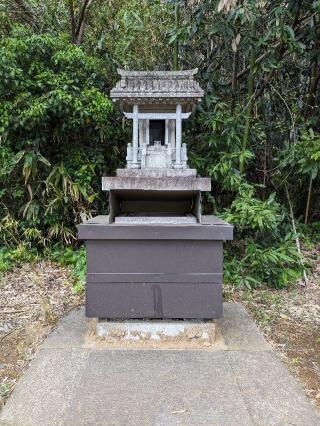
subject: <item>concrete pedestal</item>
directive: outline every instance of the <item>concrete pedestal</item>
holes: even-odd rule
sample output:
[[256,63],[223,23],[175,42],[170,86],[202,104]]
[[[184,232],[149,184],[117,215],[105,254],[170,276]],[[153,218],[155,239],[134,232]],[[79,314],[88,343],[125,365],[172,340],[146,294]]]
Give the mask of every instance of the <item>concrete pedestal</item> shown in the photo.
[[110,223],[108,216],[98,216],[78,226],[79,238],[86,241],[87,257],[86,313],[88,317],[115,319],[212,319],[222,317],[223,244],[224,240],[232,239],[233,227],[214,216],[202,216],[202,223],[177,225],[161,224],[137,225]]

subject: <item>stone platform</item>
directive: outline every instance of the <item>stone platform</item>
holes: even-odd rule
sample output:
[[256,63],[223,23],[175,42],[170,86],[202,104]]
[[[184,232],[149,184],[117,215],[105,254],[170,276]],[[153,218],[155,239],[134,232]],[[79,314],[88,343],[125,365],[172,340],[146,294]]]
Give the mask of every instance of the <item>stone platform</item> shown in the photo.
[[216,337],[216,329],[214,321],[170,320],[131,320],[121,321],[99,320],[96,325],[96,335],[108,342],[121,345],[125,345],[129,342],[138,343],[142,343],[144,347],[154,347],[161,348],[164,344],[168,343],[178,348],[185,347],[203,346],[208,347],[214,345]]
[[183,215],[151,215],[149,214],[127,215],[119,215],[115,217],[115,224],[135,224],[139,225],[152,224],[170,224],[177,225],[192,224],[196,224],[197,220],[195,216],[190,214]]
[[116,176],[119,177],[135,178],[138,177],[154,177],[158,178],[169,177],[196,177],[197,173],[196,169],[185,168],[183,169],[158,168],[157,168],[151,168],[147,169],[116,169]]
[[102,177],[102,191],[122,190],[129,191],[127,190],[142,191],[211,191],[211,179],[209,178],[190,176],[177,176],[155,177],[141,176],[143,177],[124,177],[117,176],[113,177]]
[[12,395],[0,414],[0,426],[7,426],[214,426],[274,426],[316,426],[320,425],[320,416],[305,395],[301,387],[289,373],[273,350],[267,343],[241,305],[226,303],[224,307],[224,318],[216,320],[217,336],[215,345],[209,348],[171,350],[165,345],[160,349],[126,349],[108,346],[94,342],[90,330],[90,322],[85,318],[83,310],[72,313],[61,321],[59,326],[42,345],[24,376],[18,383]]

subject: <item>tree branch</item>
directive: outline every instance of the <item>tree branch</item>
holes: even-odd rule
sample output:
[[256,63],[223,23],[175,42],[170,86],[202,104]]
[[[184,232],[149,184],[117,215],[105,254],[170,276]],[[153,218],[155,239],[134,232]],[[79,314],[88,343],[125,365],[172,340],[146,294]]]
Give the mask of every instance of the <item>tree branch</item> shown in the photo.
[[94,0],[85,0],[81,9],[80,15],[79,18],[78,25],[76,33],[76,44],[79,45],[82,43],[83,39],[84,32],[85,26],[85,20],[87,16],[90,7],[93,1]]
[[38,29],[38,25],[36,21],[35,15],[33,13],[26,5],[23,0],[14,0],[14,3],[19,13],[20,11],[20,15],[29,25],[33,26]]
[[70,16],[71,32],[72,42],[75,43],[76,41],[76,26],[74,9],[73,0],[69,0],[69,10]]

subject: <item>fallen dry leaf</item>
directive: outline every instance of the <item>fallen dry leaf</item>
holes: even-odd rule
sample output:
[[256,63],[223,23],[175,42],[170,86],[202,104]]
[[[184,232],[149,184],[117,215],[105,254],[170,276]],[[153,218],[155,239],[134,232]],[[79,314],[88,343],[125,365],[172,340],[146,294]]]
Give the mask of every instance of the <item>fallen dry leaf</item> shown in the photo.
[[188,409],[182,409],[180,410],[175,410],[174,412],[173,410],[171,414],[182,414],[188,411],[186,410]]

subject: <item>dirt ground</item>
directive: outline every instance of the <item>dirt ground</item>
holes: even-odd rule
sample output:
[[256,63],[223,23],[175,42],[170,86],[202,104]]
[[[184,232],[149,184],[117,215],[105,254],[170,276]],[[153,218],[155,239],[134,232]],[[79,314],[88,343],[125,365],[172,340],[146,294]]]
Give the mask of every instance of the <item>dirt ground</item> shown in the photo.
[[[73,309],[83,304],[83,294],[73,292],[69,271],[51,262],[43,261],[37,264],[25,264],[0,275],[0,408],[10,394],[15,384],[32,358],[37,347],[55,326],[60,318]],[[296,284],[287,289],[279,290],[264,288],[252,291],[244,291],[226,285],[224,295],[227,301],[240,301],[256,321],[259,327],[292,372],[296,376],[315,405],[320,409],[320,264],[319,260],[320,246],[306,252],[306,256],[313,267],[309,274],[309,283],[307,287]]]
[[15,384],[32,358],[37,347],[53,328],[62,316],[83,303],[83,295],[73,293],[69,272],[55,264],[47,261],[43,261],[35,265],[26,263],[8,272],[0,274],[0,393],[0,408],[11,392]]

